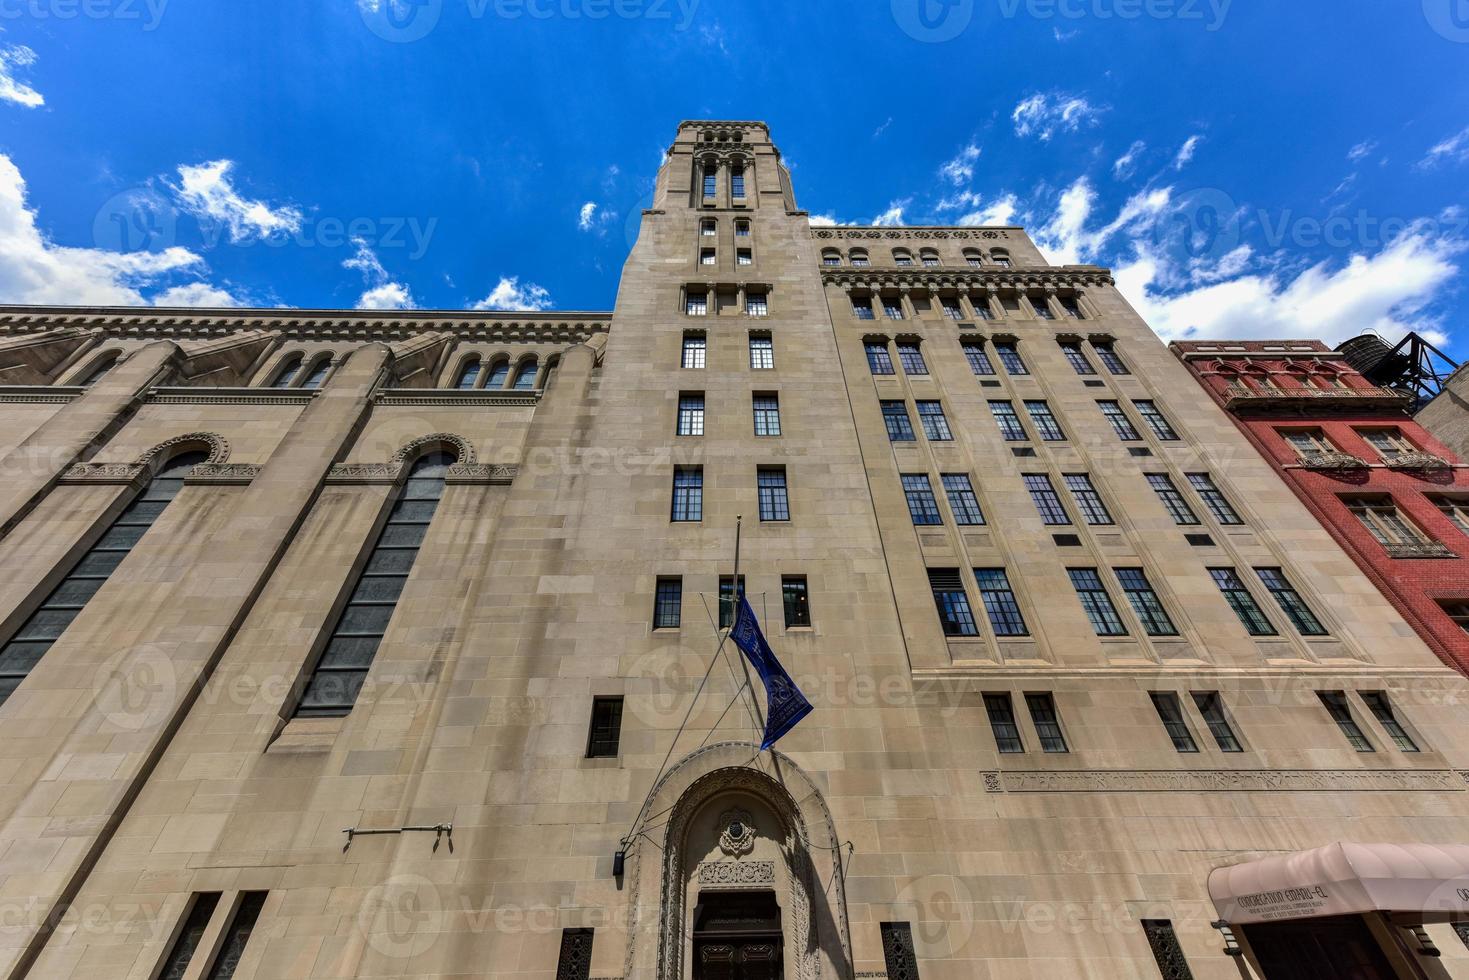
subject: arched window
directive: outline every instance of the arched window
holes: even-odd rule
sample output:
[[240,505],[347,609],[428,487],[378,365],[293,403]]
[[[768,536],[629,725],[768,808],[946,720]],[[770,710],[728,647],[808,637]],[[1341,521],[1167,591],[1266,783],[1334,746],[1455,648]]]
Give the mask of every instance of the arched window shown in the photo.
[[351,711],[403,591],[442,494],[446,472],[456,459],[451,453],[433,452],[416,460],[337,621],[327,645],[306,683],[300,703],[295,708],[295,717],[341,717]]
[[911,254],[907,249],[893,249],[893,257],[895,265],[902,267],[911,267],[913,264],[913,259]]
[[502,359],[493,365],[485,385],[485,389],[496,390],[503,388],[509,375],[510,366],[508,361]]
[[921,262],[924,267],[937,267],[941,264],[938,252],[930,248],[925,248],[920,251],[920,256]]
[[967,264],[971,267],[980,267],[984,265],[982,253],[978,250],[973,248],[967,248],[963,250],[963,255]]
[[716,196],[717,192],[717,165],[712,162],[708,162],[703,165],[702,177],[703,193],[704,198],[712,198]]
[[851,266],[858,267],[866,267],[870,265],[868,254],[866,250],[861,248],[854,248],[849,251],[849,261]]
[[455,381],[455,387],[459,390],[474,390],[481,368],[481,359],[476,356],[466,360],[462,365]]
[[288,357],[283,361],[270,385],[271,388],[282,389],[291,387],[294,379],[299,370],[302,359],[301,355],[297,354]]
[[538,366],[536,358],[530,358],[522,363],[517,370],[513,386],[517,390],[534,390]]
[[120,359],[120,352],[112,352],[105,355],[96,362],[79,383],[84,387],[91,387],[114,368]]
[[841,265],[841,255],[839,250],[829,248],[822,251],[822,262],[823,266],[836,267]]
[[209,458],[206,452],[188,452],[176,456],[160,469],[147,486],[114,521],[104,534],[78,561],[0,651],[0,704],[9,697],[39,660],[60,637],[178,493],[188,470]]
[[310,389],[314,389],[320,386],[331,369],[333,364],[333,355],[328,353],[313,364],[299,387]]
[[1012,268],[1012,263],[1007,250],[997,248],[991,250],[991,259],[995,265],[1001,268]]

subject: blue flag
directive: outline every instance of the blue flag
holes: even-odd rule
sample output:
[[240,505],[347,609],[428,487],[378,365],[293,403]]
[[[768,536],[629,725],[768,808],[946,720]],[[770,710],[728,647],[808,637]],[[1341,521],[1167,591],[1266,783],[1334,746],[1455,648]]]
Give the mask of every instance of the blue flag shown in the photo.
[[741,595],[735,620],[729,637],[743,653],[760,676],[767,692],[767,713],[762,751],[768,749],[811,711],[812,707],[779,662],[762,633],[755,615],[747,600]]

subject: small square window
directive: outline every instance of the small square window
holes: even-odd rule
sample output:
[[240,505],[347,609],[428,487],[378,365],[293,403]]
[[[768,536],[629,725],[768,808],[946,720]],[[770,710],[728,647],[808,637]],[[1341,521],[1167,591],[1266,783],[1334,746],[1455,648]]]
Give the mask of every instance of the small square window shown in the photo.
[[749,249],[739,249],[737,252],[737,265],[742,266],[750,266],[753,264],[752,251]]
[[746,297],[746,313],[751,316],[768,316],[768,302],[766,293],[749,292]]

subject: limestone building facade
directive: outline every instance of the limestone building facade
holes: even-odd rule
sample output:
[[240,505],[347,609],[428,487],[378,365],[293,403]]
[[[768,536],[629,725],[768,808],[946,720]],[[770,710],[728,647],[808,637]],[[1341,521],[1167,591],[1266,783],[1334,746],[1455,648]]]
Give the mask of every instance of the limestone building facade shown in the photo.
[[[1469,915],[1467,682],[1436,657],[1118,293],[1105,268],[1049,266],[1021,228],[813,227],[764,124],[694,120],[679,125],[610,312],[535,313],[0,308],[0,644],[0,976],[63,978],[877,978],[1197,977],[1469,976],[1469,950],[1455,931]],[[737,526],[742,590],[813,712],[769,752],[759,752],[761,708],[720,628],[734,592]]]

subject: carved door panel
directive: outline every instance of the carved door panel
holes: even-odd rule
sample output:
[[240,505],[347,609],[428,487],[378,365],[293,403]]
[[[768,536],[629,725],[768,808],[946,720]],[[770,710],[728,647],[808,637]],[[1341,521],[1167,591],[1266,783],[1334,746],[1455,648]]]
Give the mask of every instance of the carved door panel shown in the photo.
[[706,942],[698,945],[695,955],[695,980],[738,980],[736,961],[737,947],[731,943],[715,942]]
[[747,941],[739,952],[740,980],[780,980],[782,973],[779,941]]
[[783,980],[783,960],[780,940],[771,938],[742,938],[727,940],[707,940],[696,942],[694,980]]

